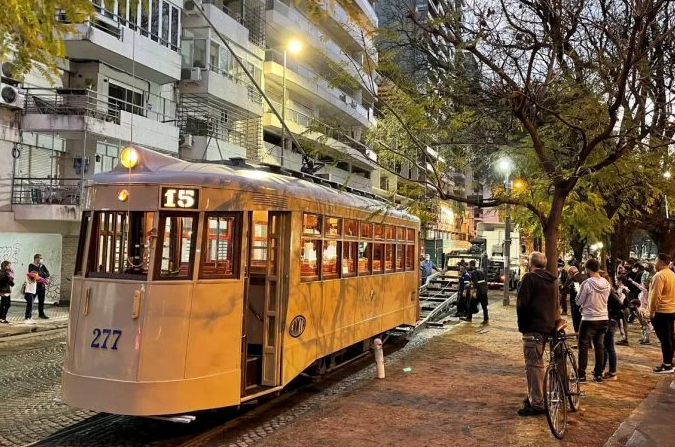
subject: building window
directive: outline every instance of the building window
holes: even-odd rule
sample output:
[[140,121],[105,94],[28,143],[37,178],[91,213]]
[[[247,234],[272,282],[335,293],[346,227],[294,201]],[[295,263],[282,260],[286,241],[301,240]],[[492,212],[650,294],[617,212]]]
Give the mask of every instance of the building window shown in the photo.
[[180,13],[177,7],[171,6],[171,43],[172,49],[177,50],[178,48],[178,43],[180,28]]
[[170,6],[165,0],[162,4],[161,19],[162,24],[161,33],[162,45],[169,47],[170,23]]
[[[97,212],[93,220],[89,253],[89,261],[88,276],[95,277],[129,276],[135,279],[145,279],[148,273],[150,244],[153,232],[154,213],[136,212]],[[81,238],[87,236],[81,234]]]
[[242,217],[229,214],[206,214],[205,221],[204,238],[202,252],[201,263],[200,278],[234,278],[239,276],[238,272],[239,254],[239,228]]
[[119,117],[119,111],[124,111],[138,115],[144,116],[145,112],[143,93],[135,91],[125,87],[109,82],[108,85],[108,93],[109,97],[108,102],[108,106],[110,115]]
[[151,23],[151,27],[150,31],[152,40],[157,42],[159,38],[160,8],[159,4],[161,0],[152,0],[152,4],[151,8],[152,14]]
[[197,232],[197,220],[196,215],[172,214],[165,214],[160,216],[159,229],[159,236],[155,263],[156,279],[163,279],[186,280],[192,278],[194,258],[194,242]]

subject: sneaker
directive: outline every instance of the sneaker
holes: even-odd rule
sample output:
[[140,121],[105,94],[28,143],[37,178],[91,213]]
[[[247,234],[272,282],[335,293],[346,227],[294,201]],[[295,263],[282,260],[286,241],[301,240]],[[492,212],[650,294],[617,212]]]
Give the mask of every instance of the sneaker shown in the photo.
[[489,320],[484,320],[481,324],[484,326],[488,326],[489,324]]
[[611,381],[619,379],[618,378],[617,373],[605,372],[602,377],[605,380]]
[[28,325],[32,325],[36,322],[31,319],[26,319],[24,322],[24,324]]
[[615,343],[616,345],[629,346],[629,344],[628,340],[621,340]]
[[653,372],[657,374],[663,374],[674,373],[675,371],[675,367],[674,369],[673,365],[667,365],[663,364],[659,366],[654,368],[653,367]]
[[593,378],[593,382],[600,383],[604,382],[603,381],[603,380],[602,376],[598,375],[599,376],[594,376]]
[[44,315],[39,315],[39,318],[42,319],[49,319],[49,317],[47,315],[43,314]]
[[652,343],[648,340],[640,340],[639,344],[640,343],[642,345],[649,345]]
[[537,416],[546,414],[546,413],[545,409],[541,408],[532,407],[531,405],[527,405],[520,409],[517,412],[519,416],[527,417],[528,416]]

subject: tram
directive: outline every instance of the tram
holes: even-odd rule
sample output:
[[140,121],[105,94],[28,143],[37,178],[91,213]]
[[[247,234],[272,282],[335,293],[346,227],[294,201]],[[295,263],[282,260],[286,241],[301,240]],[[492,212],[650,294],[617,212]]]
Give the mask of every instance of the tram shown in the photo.
[[95,175],[87,186],[73,283],[62,391],[62,402],[71,406],[108,413],[143,416],[176,414],[237,405],[265,394],[277,392],[305,370],[324,371],[350,354],[367,350],[373,338],[395,327],[415,324],[419,315],[419,219],[394,209],[385,202],[296,177],[268,167],[185,162],[133,145],[122,150],[119,165],[112,171]]

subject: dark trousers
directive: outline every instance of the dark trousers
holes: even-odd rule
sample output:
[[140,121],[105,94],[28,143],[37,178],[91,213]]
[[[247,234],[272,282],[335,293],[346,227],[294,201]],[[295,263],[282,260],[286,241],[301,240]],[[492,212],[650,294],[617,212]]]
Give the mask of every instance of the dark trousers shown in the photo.
[[655,332],[661,344],[663,364],[668,365],[672,365],[675,346],[675,335],[674,331],[675,319],[675,313],[659,313],[657,312],[651,320]]
[[6,320],[9,308],[11,307],[11,297],[9,296],[4,296],[0,297],[0,320]]
[[581,321],[578,348],[579,351],[578,356],[579,377],[585,377],[586,370],[588,363],[588,350],[592,342],[594,349],[595,362],[594,371],[594,376],[601,376],[604,358],[604,338],[608,328],[608,320],[592,321],[585,321]]
[[575,298],[571,298],[571,312],[574,330],[575,333],[579,333],[579,330],[582,316],[581,313],[580,308],[576,305]]
[[38,312],[39,316],[43,316],[45,315],[44,310],[45,299],[46,289],[43,287],[38,287],[37,290],[38,308]]
[[567,295],[561,291],[559,295],[560,297],[560,303],[562,310],[562,312],[566,314],[568,312],[568,308],[567,303],[568,305],[567,296]]
[[609,362],[609,373],[617,373],[617,358],[615,348],[615,334],[618,328],[619,322],[616,320],[610,319],[608,323],[608,329],[604,337],[604,352],[605,350],[603,365],[603,372]]
[[25,319],[31,319],[32,317],[32,313],[33,303],[35,298],[35,294],[26,293],[24,296],[26,303]]
[[[482,308],[483,312],[483,320],[485,321],[489,321],[488,306],[488,297],[487,293],[477,293],[476,299],[480,304]],[[472,315],[470,311],[469,311],[467,319],[469,321],[471,321],[472,317]]]

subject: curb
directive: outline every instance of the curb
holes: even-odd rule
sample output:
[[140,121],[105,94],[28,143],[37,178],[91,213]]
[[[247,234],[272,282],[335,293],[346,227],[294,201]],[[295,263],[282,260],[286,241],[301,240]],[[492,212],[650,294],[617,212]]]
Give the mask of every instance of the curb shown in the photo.
[[15,337],[25,335],[31,335],[40,333],[49,332],[61,329],[67,328],[68,324],[66,320],[62,323],[59,323],[52,325],[44,327],[39,327],[33,326],[22,328],[22,330],[16,332],[6,333],[0,333],[0,343],[7,341]]

